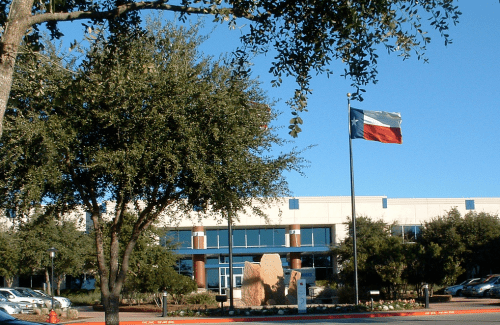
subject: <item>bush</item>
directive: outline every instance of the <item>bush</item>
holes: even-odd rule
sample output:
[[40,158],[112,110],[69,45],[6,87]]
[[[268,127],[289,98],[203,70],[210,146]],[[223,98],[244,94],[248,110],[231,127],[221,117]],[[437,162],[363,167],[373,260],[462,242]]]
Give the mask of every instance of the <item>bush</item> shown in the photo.
[[213,306],[217,306],[217,302],[215,298],[215,294],[211,292],[204,292],[200,293],[194,293],[185,297],[186,304],[204,305]]
[[100,290],[95,289],[97,290],[83,291],[79,291],[75,293],[68,293],[67,297],[72,303],[72,305],[89,305],[100,304],[101,302],[101,294]]
[[197,289],[197,283],[189,277],[180,274],[176,274],[167,288],[167,292],[171,295],[173,299],[175,304],[179,304],[183,302],[184,296],[191,293]]
[[337,290],[338,302],[341,304],[352,304],[354,301],[354,297],[355,293],[353,288],[348,286],[342,286],[344,287],[339,287]]

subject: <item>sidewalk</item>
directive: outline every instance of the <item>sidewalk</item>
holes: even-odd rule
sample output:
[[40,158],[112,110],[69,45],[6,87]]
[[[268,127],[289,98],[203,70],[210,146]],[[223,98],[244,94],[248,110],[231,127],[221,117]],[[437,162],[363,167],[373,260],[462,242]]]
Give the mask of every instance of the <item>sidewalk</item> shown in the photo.
[[[161,313],[153,312],[149,313],[141,312],[120,312],[120,325],[166,324],[222,323],[241,322],[264,321],[309,320],[321,320],[351,318],[364,318],[406,316],[440,315],[453,314],[490,313],[500,313],[500,299],[483,299],[461,298],[453,298],[452,302],[430,304],[428,309],[424,309],[403,311],[393,311],[362,313],[338,314],[325,314],[281,315],[259,316],[246,316],[206,317],[162,317]],[[79,319],[64,324],[71,325],[104,325],[105,319],[104,312],[94,311],[89,307],[80,308]]]

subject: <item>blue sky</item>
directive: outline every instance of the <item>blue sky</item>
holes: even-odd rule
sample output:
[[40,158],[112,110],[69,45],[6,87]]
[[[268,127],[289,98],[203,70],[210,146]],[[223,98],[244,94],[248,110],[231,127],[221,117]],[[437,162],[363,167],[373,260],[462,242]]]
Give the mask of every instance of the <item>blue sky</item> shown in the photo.
[[[390,198],[479,197],[500,197],[500,130],[497,123],[500,119],[500,23],[500,5],[497,0],[458,1],[462,15],[458,26],[452,26],[449,32],[454,42],[446,46],[437,33],[430,33],[432,41],[427,50],[428,64],[414,57],[404,61],[394,53],[389,56],[385,50],[379,51],[378,84],[367,86],[363,102],[351,102],[353,108],[400,112],[402,117],[403,145],[386,144],[358,139],[353,140],[355,190],[357,196],[383,195]],[[293,196],[350,196],[349,152],[347,106],[347,93],[353,92],[349,81],[340,76],[343,70],[341,62],[333,63],[334,76],[314,76],[312,83],[313,92],[308,103],[309,112],[301,114],[304,121],[301,133],[297,139],[291,139],[286,128],[292,115],[284,102],[293,94],[294,84],[287,81],[279,88],[272,88],[270,82],[272,77],[268,72],[272,56],[260,56],[254,62],[254,77],[258,77],[271,98],[282,99],[274,108],[283,113],[275,125],[281,127],[282,136],[294,142],[285,151],[294,146],[301,148],[317,145],[303,154],[311,167],[304,169],[305,177],[295,173],[286,174]],[[233,50],[238,44],[239,30],[228,32],[226,25],[220,25],[201,49],[206,53],[214,55]],[[73,23],[72,28],[80,28],[80,23]],[[207,28],[214,25],[207,23]]]
[[[379,52],[378,83],[367,87],[363,102],[351,102],[351,106],[362,109],[401,112],[402,118],[403,145],[387,144],[357,139],[353,141],[355,191],[357,196],[384,195],[392,198],[433,197],[500,197],[500,130],[497,123],[500,119],[500,23],[500,4],[495,0],[457,2],[462,13],[459,24],[450,28],[453,43],[447,46],[437,33],[431,33],[432,41],[427,50],[428,64],[413,58],[404,61],[395,54],[388,55],[384,49]],[[353,91],[349,81],[340,76],[343,67],[338,61],[330,67],[338,72],[329,78],[322,76],[314,77],[312,85],[313,93],[308,104],[309,112],[302,114],[304,120],[303,131],[293,143],[300,149],[312,144],[317,145],[303,155],[310,163],[310,167],[304,170],[306,177],[293,173],[286,176],[294,196],[350,196],[349,149],[347,115],[347,93]],[[284,102],[291,96],[294,84],[288,83],[279,88],[271,88],[269,81],[273,78],[267,73],[271,57],[259,57],[255,62],[254,71],[271,97],[283,99],[275,108],[283,112],[278,124],[284,125],[283,136],[288,137],[286,127],[291,115]],[[205,51],[214,53],[232,44],[228,35],[218,35],[207,41]]]

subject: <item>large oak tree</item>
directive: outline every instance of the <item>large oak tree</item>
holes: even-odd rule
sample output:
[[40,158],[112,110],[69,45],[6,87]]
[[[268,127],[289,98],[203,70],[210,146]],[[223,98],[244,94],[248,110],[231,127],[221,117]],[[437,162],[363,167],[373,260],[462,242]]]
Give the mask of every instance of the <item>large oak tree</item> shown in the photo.
[[[178,29],[153,20],[145,31],[133,28],[98,40],[78,66],[64,68],[56,56],[25,53],[21,58],[6,118],[6,124],[0,147],[0,201],[20,214],[28,215],[32,208],[44,203],[47,211],[63,213],[81,206],[90,213],[95,234],[100,284],[107,325],[117,325],[119,296],[128,273],[131,254],[139,237],[157,218],[167,219],[175,215],[187,218],[201,210],[218,215],[248,210],[258,214],[259,204],[268,205],[289,192],[282,172],[301,168],[302,161],[297,152],[281,153],[276,151],[283,142],[270,125],[274,117],[258,84],[244,75],[239,75],[222,60],[213,61],[202,57],[197,50],[200,40],[196,28]],[[127,240],[120,241],[125,214],[131,212],[136,218]],[[104,213],[102,207],[104,201],[112,202]],[[112,218],[109,230],[106,218]]]
[[142,10],[160,10],[179,13],[182,20],[189,14],[213,16],[216,22],[227,22],[232,26],[239,18],[250,25],[247,34],[243,36],[240,57],[245,62],[248,53],[267,51],[271,48],[277,50],[269,71],[276,76],[275,84],[280,85],[282,76],[293,76],[297,82],[297,91],[289,103],[295,116],[291,121],[291,135],[296,136],[303,120],[296,114],[306,108],[311,72],[330,73],[328,67],[332,60],[338,59],[345,63],[344,76],[352,78],[353,86],[358,89],[370,81],[375,81],[377,60],[376,50],[385,46],[389,52],[395,52],[406,58],[413,53],[420,58],[425,52],[425,46],[431,40],[426,32],[435,27],[445,39],[445,43],[449,42],[447,31],[449,23],[457,23],[460,13],[453,0],[240,0],[217,0],[137,1],[131,0],[97,1],[77,0],[68,1],[48,0],[0,0],[0,137],[3,129],[3,120],[10,92],[15,63],[19,53],[19,46],[24,38],[27,44],[37,46],[40,24],[46,24],[53,37],[61,37],[62,33],[57,27],[57,21],[82,21],[87,25],[107,21],[111,31],[140,23],[138,12]]

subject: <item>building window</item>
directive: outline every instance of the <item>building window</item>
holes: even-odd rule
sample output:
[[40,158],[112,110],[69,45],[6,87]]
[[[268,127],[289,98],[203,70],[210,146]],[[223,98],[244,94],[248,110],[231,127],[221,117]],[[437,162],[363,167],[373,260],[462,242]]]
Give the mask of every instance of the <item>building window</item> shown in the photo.
[[416,242],[416,241],[419,236],[421,232],[421,226],[417,225],[396,225],[392,227],[391,231],[391,235],[394,236],[402,237],[403,238],[403,242],[407,243],[411,243]]
[[474,210],[475,208],[475,204],[474,200],[465,200],[466,211],[467,210]]
[[184,259],[180,259],[177,264],[174,268],[178,273],[187,276],[192,277],[193,275],[193,263],[191,258],[188,258]]
[[289,199],[289,209],[292,210],[299,209],[299,199]]
[[387,209],[387,198],[382,198],[382,205],[383,209]]
[[[286,231],[285,228],[257,228],[253,229],[233,229],[233,247],[281,247],[285,246],[285,235]],[[206,230],[207,238],[207,248],[217,248],[228,247],[228,243],[227,239],[228,233],[227,229],[221,229],[217,230]]]
[[169,230],[165,236],[165,241],[164,239],[163,245],[164,245],[169,242],[174,245],[178,245],[177,248],[192,248],[191,231],[192,230]]
[[333,270],[332,259],[330,255],[324,254],[303,254],[301,257],[302,268],[306,268],[310,267],[315,269],[316,280],[331,280],[333,277]]
[[301,246],[330,246],[331,242],[331,231],[330,227],[316,227],[314,228],[301,228]]

